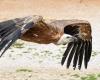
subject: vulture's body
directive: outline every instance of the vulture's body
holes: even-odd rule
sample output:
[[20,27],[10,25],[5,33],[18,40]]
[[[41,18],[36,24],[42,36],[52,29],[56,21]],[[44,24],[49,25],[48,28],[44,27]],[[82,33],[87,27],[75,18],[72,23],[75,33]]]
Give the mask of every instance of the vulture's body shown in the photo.
[[[82,62],[84,59],[84,64],[86,69],[88,64],[88,63],[90,59],[92,48],[92,42],[91,31],[91,27],[89,23],[89,22],[81,20],[46,20],[44,19],[40,16],[31,16],[23,18],[18,18],[11,20],[5,21],[0,23],[0,39],[1,37],[0,45],[1,57],[5,51],[18,39],[21,39],[26,41],[39,43],[44,44],[54,43],[55,44],[59,44],[63,42],[67,43],[69,44],[68,45],[64,54],[63,55],[61,63],[63,65],[67,57],[67,68],[69,68],[71,62],[73,57],[73,64],[74,70],[76,67],[78,63],[78,68],[81,69]],[[65,34],[71,35],[69,42],[67,41],[68,37],[64,36],[63,38],[64,33]]]

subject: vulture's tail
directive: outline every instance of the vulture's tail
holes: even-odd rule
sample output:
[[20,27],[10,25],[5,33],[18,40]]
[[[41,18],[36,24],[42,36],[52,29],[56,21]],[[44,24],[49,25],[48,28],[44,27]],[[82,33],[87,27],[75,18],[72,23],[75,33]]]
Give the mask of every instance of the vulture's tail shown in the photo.
[[33,23],[32,22],[31,20],[30,22],[31,18],[27,17],[23,18],[17,18],[13,20],[3,21],[5,22],[0,22],[0,58],[6,50],[18,39],[19,39],[22,34],[27,30],[31,28]]

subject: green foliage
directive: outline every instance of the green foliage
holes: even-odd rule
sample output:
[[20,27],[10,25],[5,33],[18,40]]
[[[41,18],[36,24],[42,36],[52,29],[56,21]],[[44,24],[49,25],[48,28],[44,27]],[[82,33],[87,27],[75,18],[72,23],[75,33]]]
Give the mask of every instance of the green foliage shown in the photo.
[[92,51],[92,56],[95,56],[100,53],[100,52]]
[[100,77],[100,73],[96,76]]
[[87,80],[87,77],[81,77],[81,80]]
[[32,72],[32,70],[30,69],[17,69],[16,72]]
[[16,43],[12,45],[13,47],[18,48],[23,48],[24,47],[23,44],[25,43],[20,43],[16,42]]
[[72,74],[74,75],[70,75],[75,77],[77,78],[80,77],[78,74]]
[[81,77],[81,80],[97,80],[97,76],[94,74],[90,74],[84,77]]
[[92,54],[92,56],[96,56],[97,54],[98,53],[93,51]]

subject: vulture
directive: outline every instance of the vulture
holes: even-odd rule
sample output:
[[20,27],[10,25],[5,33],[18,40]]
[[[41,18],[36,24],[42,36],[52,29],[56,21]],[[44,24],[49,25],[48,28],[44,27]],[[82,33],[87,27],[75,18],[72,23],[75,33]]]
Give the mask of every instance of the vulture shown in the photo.
[[[51,43],[58,44],[63,44],[61,43],[67,44],[66,49],[62,57],[61,64],[62,65],[66,62],[66,67],[69,68],[71,63],[74,70],[77,68],[80,70],[83,63],[86,70],[87,69],[88,63],[90,59],[92,50],[92,39],[91,30],[91,26],[89,22],[85,20],[79,20],[75,19],[69,20],[57,20],[49,19],[51,20],[45,19],[41,16],[37,15],[33,15],[31,16],[24,17],[20,18],[17,18],[0,22],[0,56],[1,57],[10,46],[18,39],[20,39],[26,41],[38,43],[43,44],[47,44]],[[71,36],[68,36],[69,35]]]

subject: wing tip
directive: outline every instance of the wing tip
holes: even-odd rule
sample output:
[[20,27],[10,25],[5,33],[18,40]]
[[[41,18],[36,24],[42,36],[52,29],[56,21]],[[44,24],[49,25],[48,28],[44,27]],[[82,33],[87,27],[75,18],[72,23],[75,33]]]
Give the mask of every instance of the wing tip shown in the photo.
[[[77,66],[78,65],[78,69],[81,70],[82,64],[83,63],[83,60],[84,60],[84,66],[86,70],[88,65],[88,62],[90,62],[88,61],[88,56],[86,55],[87,52],[86,52],[86,47],[87,45],[85,45],[87,43],[84,40],[82,40],[78,42],[78,45],[76,49],[76,52],[73,51],[73,50],[72,51],[70,50],[69,51],[71,51],[71,52],[69,52],[67,54],[69,54],[69,56],[67,56],[65,55],[65,56],[64,55],[61,62],[61,65],[64,65],[64,63],[66,59],[66,57],[68,57],[68,60],[67,60],[67,65],[66,65],[66,68],[69,68],[72,59],[72,56],[75,58],[73,59],[73,70],[75,70]],[[74,56],[70,54],[73,51],[74,54]],[[71,56],[71,59],[69,59],[69,56]],[[87,47],[87,49],[90,49]],[[83,59],[83,56],[84,56],[84,59]],[[92,45],[90,45],[91,47]],[[78,64],[77,64],[78,61]],[[77,49],[77,48],[79,48]],[[71,47],[72,48],[72,47]],[[75,49],[75,48],[74,49]],[[67,49],[68,50],[68,49]],[[66,54],[66,53],[65,53]],[[82,54],[81,53],[82,53]],[[82,59],[81,59],[82,58]]]

